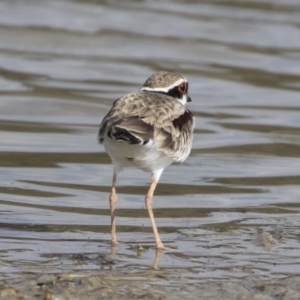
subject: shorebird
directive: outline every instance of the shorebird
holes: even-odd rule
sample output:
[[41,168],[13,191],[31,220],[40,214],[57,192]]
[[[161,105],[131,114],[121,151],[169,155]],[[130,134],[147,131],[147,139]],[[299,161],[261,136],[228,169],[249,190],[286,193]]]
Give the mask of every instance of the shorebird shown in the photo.
[[193,115],[184,105],[192,100],[188,95],[188,83],[184,76],[175,73],[160,71],[149,77],[139,91],[127,94],[115,101],[110,110],[101,122],[98,137],[99,142],[104,145],[106,151],[110,157],[114,166],[114,170],[111,190],[109,198],[111,218],[111,241],[112,245],[117,245],[115,215],[114,215],[116,200],[117,202],[116,189],[117,174],[125,167],[134,167],[153,174],[149,189],[145,198],[145,203],[151,222],[154,234],[157,249],[165,249],[158,232],[152,209],[152,200],[155,189],[161,175],[165,167],[175,162],[183,162],[190,154],[192,143],[194,123],[194,119]]

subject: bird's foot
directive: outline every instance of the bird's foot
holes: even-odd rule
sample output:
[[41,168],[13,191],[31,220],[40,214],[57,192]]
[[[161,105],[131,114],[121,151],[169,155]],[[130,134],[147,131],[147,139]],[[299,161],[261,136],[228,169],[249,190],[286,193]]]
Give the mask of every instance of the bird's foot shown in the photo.
[[159,250],[166,250],[167,249],[162,243],[161,241],[160,243],[156,243],[156,249]]
[[116,246],[118,243],[116,239],[112,239],[111,242],[111,246]]

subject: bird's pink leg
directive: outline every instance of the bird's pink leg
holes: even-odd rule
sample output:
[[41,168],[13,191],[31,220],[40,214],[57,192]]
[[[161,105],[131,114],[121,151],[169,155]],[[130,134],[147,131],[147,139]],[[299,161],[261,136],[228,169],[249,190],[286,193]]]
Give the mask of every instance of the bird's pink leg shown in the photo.
[[158,179],[154,176],[152,179],[149,190],[148,191],[145,200],[145,204],[147,208],[151,222],[155,238],[156,244],[156,248],[159,249],[166,249],[161,241],[156,225],[152,209],[152,200],[154,192],[155,189],[158,181]]
[[117,244],[116,233],[115,214],[114,216],[115,206],[115,205],[117,201],[116,190],[116,186],[117,174],[118,173],[114,172],[111,192],[109,198],[110,209],[111,217],[111,243],[112,245],[116,245]]

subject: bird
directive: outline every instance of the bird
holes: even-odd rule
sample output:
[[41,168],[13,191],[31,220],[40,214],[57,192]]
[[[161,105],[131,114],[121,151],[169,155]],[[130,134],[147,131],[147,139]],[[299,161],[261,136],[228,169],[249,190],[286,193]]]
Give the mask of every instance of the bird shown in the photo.
[[113,164],[114,168],[112,183],[109,199],[111,222],[111,246],[117,245],[115,214],[115,207],[117,200],[116,187],[117,177],[122,168],[133,167],[151,173],[152,177],[148,191],[145,197],[145,205],[148,211],[155,239],[156,249],[166,249],[160,238],[155,221],[152,206],[154,192],[164,168],[175,162],[182,162],[189,156],[192,146],[194,123],[194,115],[186,107],[186,103],[192,101],[188,93],[188,81],[182,75],[172,72],[160,71],[151,75],[144,83],[139,91],[129,93],[115,100],[110,110],[101,121],[98,137],[99,143],[103,145]]

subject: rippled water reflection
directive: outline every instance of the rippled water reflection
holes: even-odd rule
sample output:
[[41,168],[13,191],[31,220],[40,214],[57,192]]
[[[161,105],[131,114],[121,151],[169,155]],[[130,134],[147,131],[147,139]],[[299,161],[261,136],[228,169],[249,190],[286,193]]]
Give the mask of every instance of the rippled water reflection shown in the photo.
[[[108,195],[112,174],[109,158],[97,143],[98,125],[110,107],[113,100],[125,93],[138,89],[149,75],[158,70],[173,70],[185,75],[190,83],[190,93],[193,100],[189,107],[196,117],[195,139],[192,154],[184,164],[171,166],[165,170],[156,192],[154,211],[162,239],[169,248],[160,259],[159,266],[172,276],[174,268],[191,283],[214,279],[281,278],[300,273],[299,243],[300,151],[299,83],[300,75],[300,7],[297,0],[284,1],[166,1],[158,2],[130,1],[120,3],[116,1],[41,1],[27,0],[26,4],[20,1],[0,1],[0,38],[0,197],[1,279],[16,277],[29,272],[72,272],[76,270],[97,270],[102,264],[96,257],[110,254]],[[155,257],[154,240],[143,199],[150,179],[149,174],[127,169],[119,178],[117,212],[117,228],[120,245],[115,249],[114,268],[134,273],[151,268]],[[89,260],[77,264],[71,254],[89,255]],[[264,232],[270,234],[275,242],[262,240]],[[149,250],[136,253],[137,243]]]

